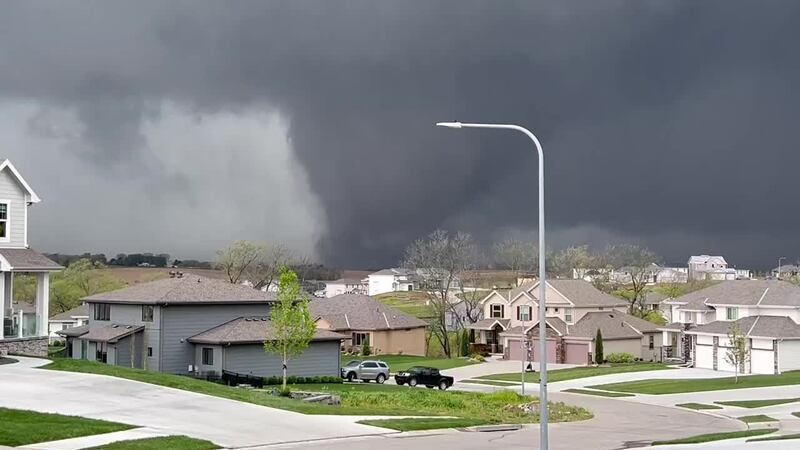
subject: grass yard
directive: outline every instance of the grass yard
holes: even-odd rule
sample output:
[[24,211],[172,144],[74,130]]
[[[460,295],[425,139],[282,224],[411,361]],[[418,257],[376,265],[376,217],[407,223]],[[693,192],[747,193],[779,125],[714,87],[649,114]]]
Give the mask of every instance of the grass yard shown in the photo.
[[406,292],[402,291],[400,292],[390,292],[373,296],[374,299],[388,306],[410,315],[424,320],[430,318],[434,315],[429,305],[426,304],[428,297],[424,292],[416,291]]
[[631,397],[634,395],[625,393],[611,392],[598,391],[583,389],[567,389],[562,391],[563,392],[590,395],[615,398],[618,397]]
[[[369,357],[356,357],[351,359],[375,359],[383,361],[389,364],[391,373],[395,373],[406,370],[411,367],[416,366],[423,366],[436,368],[440,370],[444,370],[454,368],[470,365],[478,363],[469,360],[468,358],[431,358],[422,356],[400,355],[377,355]],[[350,357],[342,356],[343,365],[348,361]]]
[[745,442],[753,442],[772,441],[787,440],[800,439],[800,434],[786,434],[784,435],[772,436],[760,438],[749,439]]
[[800,398],[791,398],[787,399],[773,399],[755,400],[733,401],[727,401],[713,402],[719,405],[740,407],[743,408],[759,408],[763,407],[796,402],[800,401]]
[[433,429],[452,428],[463,428],[487,424],[489,422],[479,419],[462,419],[458,418],[454,419],[446,418],[406,418],[402,419],[363,420],[358,422],[360,424],[368,425],[391,429],[399,431],[416,431]]
[[698,403],[685,403],[681,404],[677,404],[674,406],[695,410],[715,410],[722,409],[722,407],[715,405],[704,404]]
[[794,416],[800,418],[800,412],[792,412],[794,413],[790,413]]
[[[341,396],[341,406],[332,406],[308,403],[288,398],[274,396],[264,390],[241,389],[181,376],[113,366],[93,362],[74,360],[58,360],[45,367],[48,369],[103,374],[250,403],[308,414],[410,416],[445,416],[463,419],[479,420],[486,423],[530,423],[538,421],[538,415],[506,410],[506,406],[535,402],[534,397],[524,397],[508,390],[489,394],[465,392],[432,390],[391,385],[380,385],[372,383],[294,385],[292,389],[315,392],[332,392]],[[550,415],[552,422],[563,422],[583,420],[593,417],[587,410],[559,403],[550,403]],[[432,422],[428,426],[436,425]]]
[[[661,363],[631,363],[627,364],[615,364],[605,367],[578,367],[548,371],[548,383],[612,374],[657,370],[671,369],[671,367]],[[520,372],[513,373],[495,374],[478,377],[478,379],[519,382],[520,380]],[[539,383],[539,372],[533,373],[525,373],[525,382],[535,383]]]
[[654,379],[590,386],[594,388],[614,391],[645,394],[670,394],[724,390],[754,388],[800,384],[800,371],[791,371],[776,375],[752,375],[740,377],[738,383],[735,383],[735,377],[708,379]]
[[135,427],[130,425],[72,416],[42,413],[31,411],[0,408],[0,445],[13,447],[98,434],[127,430]]
[[191,438],[184,436],[167,436],[114,442],[105,445],[93,447],[83,450],[148,450],[159,449],[182,450],[208,450],[219,449],[220,447],[211,442],[203,440]]
[[505,387],[511,387],[518,386],[522,383],[517,383],[501,381],[492,380],[476,379],[470,379],[466,380],[462,380],[458,383],[477,384],[488,385],[492,386]]
[[737,419],[744,422],[749,424],[752,423],[776,422],[777,422],[777,419],[762,414],[760,415],[754,415],[738,417]]
[[748,437],[753,436],[758,436],[772,433],[776,430],[770,429],[758,429],[754,430],[746,430],[730,432],[713,433],[698,435],[686,438],[664,441],[656,441],[651,444],[653,445],[670,445],[689,444],[702,443],[722,440]]

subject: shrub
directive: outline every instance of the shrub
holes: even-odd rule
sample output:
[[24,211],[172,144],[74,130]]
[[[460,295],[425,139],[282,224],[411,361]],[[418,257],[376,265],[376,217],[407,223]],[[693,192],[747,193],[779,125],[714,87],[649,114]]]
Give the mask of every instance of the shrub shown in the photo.
[[474,354],[470,355],[470,359],[480,362],[485,362],[485,358],[483,355],[476,353],[472,353]]
[[603,347],[603,341],[602,334],[599,328],[598,328],[595,339],[595,353],[594,355],[596,364],[601,364],[604,362]]
[[460,336],[459,357],[460,356],[464,357],[469,355],[469,330],[464,329],[461,333]]
[[[309,377],[289,376],[287,379],[287,384],[340,384],[343,380],[337,376],[315,376]],[[264,385],[282,385],[282,378],[277,376],[272,376],[263,378]]]
[[286,389],[282,389],[278,391],[280,396],[283,397],[290,397],[291,395],[291,390],[287,387]]
[[364,356],[370,356],[371,353],[368,341],[366,339],[362,344],[361,350],[361,354]]
[[633,355],[629,353],[611,353],[606,356],[608,363],[632,363],[635,359]]

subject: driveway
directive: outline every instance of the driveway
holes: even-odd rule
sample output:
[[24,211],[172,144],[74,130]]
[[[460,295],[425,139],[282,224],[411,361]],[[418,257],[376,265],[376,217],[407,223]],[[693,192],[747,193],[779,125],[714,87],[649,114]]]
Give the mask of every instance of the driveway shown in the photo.
[[119,422],[145,427],[156,433],[181,434],[208,440],[227,447],[254,446],[277,443],[381,434],[388,430],[356,424],[357,418],[342,416],[312,416],[223,399],[144,383],[99,375],[53,371],[34,368],[48,362],[44,360],[18,357],[19,363],[0,366],[0,406],[4,407],[80,416]]
[[[473,378],[481,376],[505,373],[519,373],[522,369],[522,361],[512,361],[500,359],[490,358],[486,362],[442,371],[445,375],[452,376],[456,382],[461,380]],[[548,370],[553,370],[574,367],[576,365],[566,364],[556,364],[552,363],[547,365]],[[533,369],[539,371],[538,362],[531,362]]]

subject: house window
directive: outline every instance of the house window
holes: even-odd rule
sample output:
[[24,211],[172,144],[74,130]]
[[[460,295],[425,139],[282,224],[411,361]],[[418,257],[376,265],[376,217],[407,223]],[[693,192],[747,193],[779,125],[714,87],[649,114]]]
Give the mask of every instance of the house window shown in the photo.
[[110,304],[104,303],[95,303],[94,306],[94,320],[105,321],[110,320]]
[[648,345],[650,350],[653,350],[654,348],[654,337],[653,335],[649,335],[649,341]]
[[566,308],[565,311],[565,322],[568,324],[572,324],[573,322],[573,310],[570,308]]
[[352,333],[352,342],[354,346],[360,346],[364,344],[365,342],[368,346],[369,344],[369,333]]
[[555,313],[558,313],[559,312],[559,308],[557,307],[555,307],[554,310]]
[[202,347],[202,364],[205,365],[213,365],[214,363],[214,355],[213,348],[204,347],[203,349]]
[[4,239],[8,238],[8,203],[0,203],[0,239]]
[[738,308],[732,307],[727,307],[726,310],[726,316],[727,320],[737,320],[738,318]]
[[491,307],[490,314],[490,318],[498,318],[502,319],[504,314],[503,313],[503,305],[497,304],[492,304]]
[[153,355],[153,351],[152,347],[147,347],[147,355],[148,357],[152,357]]
[[530,321],[531,319],[531,307],[527,305],[523,305],[521,306],[517,306],[517,320],[524,321]]
[[154,310],[154,306],[150,305],[142,305],[142,321],[145,322],[153,322]]

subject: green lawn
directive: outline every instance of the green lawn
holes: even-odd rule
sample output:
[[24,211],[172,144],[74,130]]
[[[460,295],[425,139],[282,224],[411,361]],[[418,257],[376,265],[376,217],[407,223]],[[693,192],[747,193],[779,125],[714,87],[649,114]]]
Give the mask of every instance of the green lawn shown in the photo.
[[592,395],[596,396],[611,397],[631,397],[634,395],[625,393],[611,392],[598,391],[583,389],[566,389],[562,392],[572,393]]
[[754,415],[738,417],[737,419],[749,424],[752,423],[777,422],[777,419],[761,414],[759,415]]
[[669,445],[688,444],[703,443],[707,442],[756,436],[772,433],[776,430],[770,429],[757,429],[753,430],[746,430],[730,432],[713,433],[698,435],[686,438],[664,441],[656,441],[651,444],[653,445]]
[[13,447],[98,434],[127,430],[135,427],[129,425],[79,417],[54,414],[49,414],[23,410],[0,408],[0,445]]
[[[470,365],[478,363],[469,360],[468,358],[431,358],[422,356],[400,355],[376,355],[369,357],[356,357],[351,359],[365,359],[372,358],[383,361],[389,364],[391,373],[396,373],[407,369],[414,366],[422,366],[431,367],[443,370]],[[349,357],[342,355],[343,365],[347,362]]]
[[676,406],[689,409],[698,410],[711,410],[722,409],[722,407],[714,405],[703,404],[699,403],[684,403],[682,404],[676,404]]
[[448,428],[463,428],[487,424],[486,420],[476,419],[464,419],[458,418],[454,419],[446,418],[413,418],[411,419],[406,418],[402,419],[363,420],[357,423],[369,425],[401,431],[413,431]]
[[430,306],[425,303],[428,301],[427,293],[416,291],[410,292],[390,292],[373,296],[374,299],[388,306],[410,315],[414,316],[421,319],[428,319],[434,316]]
[[792,415],[796,417],[800,418],[800,412],[793,412]]
[[783,435],[773,436],[768,437],[749,439],[745,442],[753,442],[772,441],[785,440],[800,439],[800,434],[787,434]]
[[184,436],[167,436],[114,442],[105,445],[87,448],[83,450],[150,450],[159,449],[182,450],[211,450],[221,448],[211,442],[203,440],[191,438]]
[[763,407],[776,405],[796,402],[800,401],[800,398],[790,398],[786,399],[774,399],[754,400],[732,401],[725,401],[713,402],[720,405],[729,406],[733,406],[745,408],[759,408]]
[[590,386],[594,388],[624,392],[647,394],[670,394],[752,388],[778,386],[800,384],[800,371],[792,371],[777,375],[754,375],[739,377],[739,381],[735,384],[735,377],[708,379],[654,379]]
[[517,383],[501,381],[492,380],[476,379],[469,379],[467,380],[463,380],[459,381],[460,383],[488,385],[502,387],[511,387],[518,386],[522,383]]
[[[368,383],[313,385],[295,385],[293,389],[317,392],[334,392],[341,396],[341,406],[331,406],[310,403],[274,396],[263,390],[241,389],[181,376],[113,366],[93,362],[74,360],[58,360],[45,367],[55,370],[103,374],[250,403],[308,414],[365,415],[444,416],[483,421],[487,423],[529,423],[538,421],[538,414],[529,415],[507,410],[506,406],[534,402],[535,398],[522,396],[510,391],[501,391],[493,394],[434,390]],[[550,417],[553,422],[584,420],[593,417],[585,409],[566,405],[562,403],[550,403]]]
[[[578,367],[548,371],[548,382],[554,382],[619,373],[624,373],[657,370],[671,369],[671,367],[661,363],[630,363],[628,364],[615,364],[605,367]],[[518,371],[514,373],[495,374],[478,377],[480,379],[520,382],[521,375]],[[525,382],[539,383],[539,372],[525,374]]]

